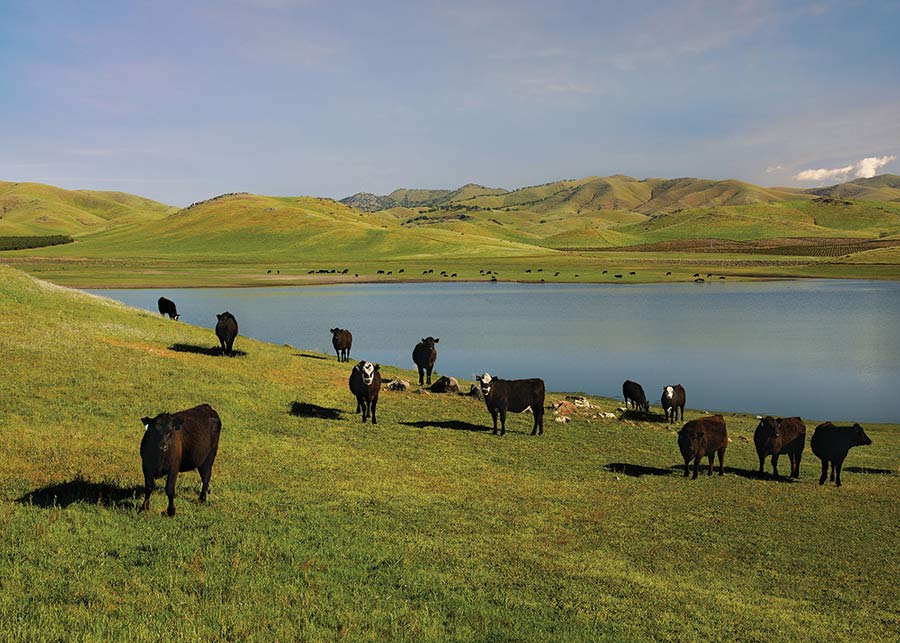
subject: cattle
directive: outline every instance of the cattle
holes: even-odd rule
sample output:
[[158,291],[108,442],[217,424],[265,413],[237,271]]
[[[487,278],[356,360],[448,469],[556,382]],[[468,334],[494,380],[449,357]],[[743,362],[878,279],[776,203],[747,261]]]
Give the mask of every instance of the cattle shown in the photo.
[[233,353],[233,343],[238,334],[238,324],[236,318],[229,312],[228,311],[217,315],[217,324],[215,330],[217,336],[220,342],[223,354],[231,356]]
[[645,413],[649,412],[650,406],[642,387],[639,383],[627,379],[623,384],[622,390],[625,401],[626,409],[630,400],[634,408],[643,410]]
[[632,271],[628,273],[630,274],[628,275],[636,275],[636,272]]
[[680,408],[681,420],[683,420],[683,414],[686,401],[686,395],[683,386],[679,384],[664,387],[661,398],[661,403],[668,423],[675,422],[678,418],[678,412]]
[[623,277],[623,275],[621,274],[615,274],[614,277],[618,279],[624,278]]
[[176,304],[172,301],[164,297],[160,297],[158,300],[158,308],[160,315],[167,316],[171,319],[177,320],[180,316],[177,311]]
[[786,418],[775,418],[768,416],[760,420],[754,434],[754,441],[759,461],[759,475],[762,476],[764,471],[764,459],[771,454],[771,459],[774,477],[779,478],[777,467],[778,459],[781,454],[786,454],[790,460],[791,469],[790,478],[799,478],[800,463],[806,440],[806,428],[800,417]]
[[534,418],[534,423],[531,435],[543,434],[543,424],[545,389],[544,381],[538,378],[514,380],[503,380],[486,373],[476,377],[488,409],[493,419],[493,434],[497,435],[497,419],[499,414],[501,425],[501,436],[505,435],[505,426],[507,411],[518,413],[530,408]]
[[163,413],[153,418],[145,417],[140,420],[146,428],[140,447],[145,486],[145,497],[140,511],[149,510],[151,495],[156,485],[156,479],[167,475],[166,492],[168,499],[167,515],[174,516],[176,512],[174,501],[176,484],[178,473],[197,469],[201,478],[202,486],[199,498],[200,502],[206,501],[213,464],[217,453],[221,424],[219,414],[207,403],[172,414]]
[[373,426],[377,423],[376,416],[376,410],[381,384],[380,365],[371,363],[367,361],[361,361],[352,369],[348,384],[350,390],[357,399],[357,406],[356,413],[362,412],[362,422],[365,423],[370,412]]
[[602,273],[603,274],[607,274],[608,271],[607,270],[603,270]]
[[678,445],[684,461],[684,477],[689,476],[689,461],[694,460],[693,479],[697,479],[700,460],[704,457],[709,457],[708,475],[712,475],[714,455],[718,452],[719,468],[719,476],[724,475],[724,455],[728,441],[726,427],[724,419],[721,415],[711,415],[687,422],[678,433]]
[[858,423],[850,427],[837,427],[830,422],[826,422],[816,427],[810,443],[812,451],[821,461],[822,469],[819,484],[823,485],[828,474],[828,464],[831,463],[831,471],[830,480],[834,482],[837,487],[841,487],[840,474],[843,462],[850,448],[857,446],[869,445],[873,442]]
[[670,271],[666,273],[666,276],[671,276],[672,274],[672,272]]
[[333,328],[329,330],[332,334],[332,343],[337,355],[339,362],[348,362],[350,350],[352,346],[352,334],[349,330],[337,328]]
[[434,338],[429,336],[416,345],[412,353],[412,358],[417,367],[419,376],[419,384],[421,387],[424,383],[426,372],[427,374],[427,384],[431,385],[431,375],[437,356],[435,344],[439,342],[439,338]]

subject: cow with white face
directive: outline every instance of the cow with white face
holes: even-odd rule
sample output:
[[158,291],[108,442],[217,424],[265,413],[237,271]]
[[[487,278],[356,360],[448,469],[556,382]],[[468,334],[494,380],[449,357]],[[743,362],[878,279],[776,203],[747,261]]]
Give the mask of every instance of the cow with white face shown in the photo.
[[365,424],[370,411],[373,425],[377,424],[376,415],[376,408],[381,385],[381,379],[379,365],[366,361],[360,361],[352,370],[349,380],[349,388],[357,400],[357,413],[362,412],[362,420]]
[[531,435],[543,434],[543,423],[545,388],[543,380],[537,378],[517,380],[503,380],[486,373],[476,377],[489,411],[493,420],[493,434],[497,435],[497,419],[499,414],[501,425],[501,435],[505,435],[505,424],[507,412],[511,411],[517,413],[522,412],[530,408],[534,417],[534,425]]
[[671,423],[678,419],[678,413],[680,408],[681,420],[683,420],[683,415],[686,398],[685,390],[681,384],[676,384],[664,387],[661,398],[661,404],[666,415],[667,421]]

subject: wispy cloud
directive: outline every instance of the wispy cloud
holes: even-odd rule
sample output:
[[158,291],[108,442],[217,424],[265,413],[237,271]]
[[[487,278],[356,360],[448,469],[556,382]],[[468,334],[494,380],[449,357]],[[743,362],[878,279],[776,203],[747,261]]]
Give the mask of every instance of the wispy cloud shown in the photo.
[[876,175],[878,170],[897,158],[893,154],[880,157],[868,157],[854,163],[839,168],[824,168],[804,170],[795,175],[794,179],[800,181],[846,180],[852,175],[858,178],[870,178]]
[[784,166],[780,165],[771,165],[767,167],[765,171],[770,174],[773,173],[781,171],[785,169]]

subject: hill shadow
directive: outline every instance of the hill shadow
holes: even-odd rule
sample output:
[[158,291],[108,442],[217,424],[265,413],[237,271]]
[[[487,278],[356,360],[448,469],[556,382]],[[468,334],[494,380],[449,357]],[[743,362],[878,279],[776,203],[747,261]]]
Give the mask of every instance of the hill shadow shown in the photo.
[[876,468],[860,467],[852,466],[854,467],[843,467],[841,472],[846,472],[866,474],[885,475],[897,475],[897,472],[892,470]]
[[610,463],[603,466],[608,470],[612,472],[627,475],[633,477],[640,477],[645,475],[660,476],[668,476],[673,474],[672,469],[667,469],[624,463]]
[[[223,352],[220,346],[213,346],[213,347],[177,343],[168,347],[169,350],[176,352],[184,352],[212,356],[223,356]],[[246,352],[239,350],[233,350],[231,357],[247,356]]]
[[105,482],[96,483],[79,476],[72,480],[43,487],[30,492],[17,499],[19,504],[38,506],[44,508],[60,507],[64,508],[74,503],[97,504],[110,507],[130,508],[136,506],[143,500],[138,498],[143,494],[144,486],[123,487]]
[[299,417],[305,417],[332,420],[340,420],[343,416],[344,411],[334,408],[324,407],[314,404],[295,401],[291,403],[290,414]]
[[492,431],[492,427],[480,425],[476,425],[466,422],[453,420],[445,421],[439,421],[434,420],[430,421],[400,422],[401,425],[409,426],[417,428],[435,428],[456,430],[478,432]]

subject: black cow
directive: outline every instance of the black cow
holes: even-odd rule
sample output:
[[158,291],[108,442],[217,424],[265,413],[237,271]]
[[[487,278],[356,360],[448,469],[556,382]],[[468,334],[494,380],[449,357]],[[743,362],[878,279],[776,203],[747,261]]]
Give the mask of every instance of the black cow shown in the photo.
[[202,486],[199,498],[200,502],[206,502],[213,463],[217,453],[221,424],[219,414],[207,403],[199,406],[172,414],[163,413],[153,418],[145,417],[141,420],[145,427],[145,431],[140,448],[145,485],[145,498],[140,510],[145,511],[150,508],[150,496],[155,487],[157,478],[167,476],[166,491],[168,498],[167,515],[174,516],[176,512],[174,502],[176,484],[178,473],[197,469],[201,478]]
[[684,477],[689,476],[689,461],[694,460],[693,479],[697,479],[700,460],[704,457],[709,457],[708,475],[712,475],[714,456],[718,452],[719,468],[719,475],[724,475],[724,455],[728,441],[726,427],[724,419],[721,415],[712,415],[687,422],[678,433],[678,443],[684,462]]
[[475,377],[480,385],[481,391],[493,420],[493,434],[497,435],[497,418],[499,413],[501,424],[500,436],[505,435],[505,424],[507,411],[518,413],[530,408],[534,417],[534,425],[531,435],[542,434],[544,409],[545,387],[543,380],[538,378],[515,380],[503,380],[497,377],[493,377],[488,373]]
[[763,474],[765,457],[771,455],[774,478],[779,478],[777,467],[779,455],[787,454],[790,460],[791,468],[790,478],[799,478],[799,469],[806,438],[806,428],[800,417],[786,418],[775,418],[768,416],[760,420],[754,434],[754,440],[759,460],[759,476]]
[[626,410],[630,399],[635,409],[639,408],[646,413],[649,412],[650,405],[640,384],[627,379],[623,384],[623,396],[625,400]]
[[176,304],[171,300],[161,296],[158,300],[158,309],[160,314],[164,316],[168,316],[172,319],[177,320],[180,316],[177,311]]
[[337,328],[333,328],[329,330],[332,334],[332,343],[337,355],[339,361],[349,362],[349,353],[352,346],[352,334],[349,330]]
[[352,370],[349,379],[349,388],[357,400],[357,406],[356,413],[362,412],[362,423],[366,422],[369,412],[371,412],[372,424],[376,425],[376,410],[381,384],[381,378],[378,364],[373,364],[366,361],[360,361]]
[[238,324],[234,315],[227,311],[217,315],[217,323],[215,331],[221,345],[223,353],[229,356],[233,354],[232,350],[234,341],[238,334]]
[[826,422],[816,427],[810,443],[813,453],[821,460],[822,468],[819,484],[823,485],[828,474],[828,464],[831,463],[831,471],[830,480],[834,482],[837,487],[841,486],[840,475],[843,462],[847,455],[850,448],[856,446],[869,445],[873,442],[858,423],[850,427],[837,427],[830,422]]
[[427,384],[431,385],[431,375],[437,356],[435,344],[439,342],[439,338],[434,338],[429,336],[416,345],[412,353],[412,358],[417,367],[419,376],[419,385],[422,386],[425,376],[427,371]]
[[686,395],[683,386],[679,384],[664,387],[661,398],[661,403],[668,423],[675,422],[678,418],[678,412],[680,408],[681,420],[683,420],[683,414],[686,401]]

